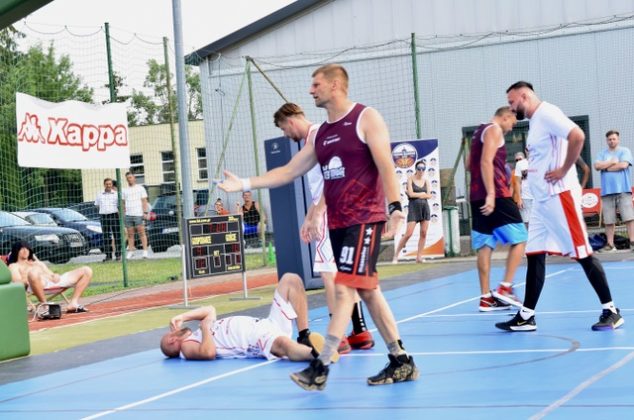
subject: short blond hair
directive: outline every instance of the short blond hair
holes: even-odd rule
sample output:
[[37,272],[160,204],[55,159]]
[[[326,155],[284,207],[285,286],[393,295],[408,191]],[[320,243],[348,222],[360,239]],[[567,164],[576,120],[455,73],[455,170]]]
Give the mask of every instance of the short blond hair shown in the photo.
[[312,73],[312,77],[322,74],[328,81],[338,79],[342,81],[342,85],[347,92],[348,88],[349,78],[347,71],[343,66],[339,64],[331,63],[322,66],[318,68]]
[[304,112],[300,106],[294,103],[287,102],[278,109],[274,114],[274,122],[275,126],[279,128],[279,124],[285,122],[289,118],[295,116],[304,116]]

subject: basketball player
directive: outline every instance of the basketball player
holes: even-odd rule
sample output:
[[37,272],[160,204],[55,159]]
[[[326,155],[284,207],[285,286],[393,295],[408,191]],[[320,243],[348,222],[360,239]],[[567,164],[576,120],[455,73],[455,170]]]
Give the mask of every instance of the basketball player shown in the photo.
[[[323,212],[316,237],[316,250],[313,271],[321,274],[326,291],[327,304],[330,316],[334,312],[335,296],[334,277],[337,269],[330,241],[327,225],[327,213]],[[274,117],[274,124],[282,130],[285,136],[296,142],[304,141],[318,129],[319,125],[314,125],[306,119],[303,110],[297,105],[293,103],[286,103],[275,112]],[[344,354],[350,352],[351,348],[360,349],[369,349],[373,347],[374,343],[371,333],[367,331],[361,302],[357,294],[352,316],[353,332],[347,337],[343,337],[338,349],[339,353]],[[307,242],[311,241],[310,233],[320,200],[322,196],[324,182],[320,166],[317,164],[307,173],[307,177],[312,198],[312,203],[309,209],[304,223],[301,228],[302,238]]]
[[539,99],[529,82],[519,81],[507,88],[507,99],[518,120],[528,117],[530,122],[527,144],[530,170],[527,177],[527,182],[533,196],[533,208],[529,221],[528,240],[526,248],[527,260],[526,289],[523,307],[511,321],[495,324],[498,328],[509,331],[533,331],[537,329],[534,313],[544,283],[546,254],[570,256],[578,261],[601,302],[602,312],[597,323],[592,326],[592,330],[611,330],[620,327],[625,322],[613,302],[604,270],[600,261],[593,256],[581,210],[581,189],[574,166],[581,152],[585,138],[583,131],[556,106]]
[[306,369],[291,375],[292,380],[305,390],[323,390],[326,384],[331,356],[335,354],[352,312],[356,290],[369,309],[372,318],[389,350],[389,363],[377,375],[367,378],[368,385],[390,384],[418,379],[419,372],[412,358],[404,350],[392,312],[379,287],[376,266],[380,246],[381,232],[386,220],[385,203],[387,198],[390,221],[386,236],[392,236],[404,218],[399,199],[399,187],[391,155],[389,135],[385,122],[376,110],[351,101],[348,97],[348,74],[341,65],[329,64],[314,70],[310,92],[317,106],[326,109],[329,118],[307,140],[305,147],[286,165],[268,172],[262,176],[241,179],[225,170],[226,179],[218,186],[228,192],[266,187],[271,188],[288,183],[307,172],[319,161],[324,178],[324,196],[327,209],[331,242],[338,270],[335,280],[336,302],[323,351]]
[[[275,292],[269,316],[263,319],[246,316],[233,316],[217,320],[215,309],[211,306],[191,310],[183,314],[173,317],[170,322],[170,331],[161,338],[161,350],[168,357],[180,357],[190,360],[212,360],[218,358],[265,358],[270,360],[284,357],[294,361],[302,361],[314,359],[323,347],[324,337],[308,330],[308,320],[306,294],[300,277],[295,274],[286,273],[280,280]],[[300,339],[310,345],[301,344],[291,339],[293,319],[297,324]],[[195,331],[183,326],[184,321],[200,321],[200,327]],[[333,361],[338,360],[339,354],[333,354]]]
[[[473,136],[469,161],[469,169],[471,173],[470,196],[472,219],[472,248],[477,251],[477,263],[481,292],[479,310],[483,312],[508,309],[511,304],[520,304],[513,293],[512,283],[518,266],[523,257],[527,235],[518,207],[513,200],[505,167],[507,157],[504,135],[512,130],[517,120],[510,108],[505,106],[498,109],[490,122],[479,126]],[[490,280],[491,256],[498,242],[503,244],[510,243],[506,264],[506,268],[503,281],[495,291],[490,290]]]

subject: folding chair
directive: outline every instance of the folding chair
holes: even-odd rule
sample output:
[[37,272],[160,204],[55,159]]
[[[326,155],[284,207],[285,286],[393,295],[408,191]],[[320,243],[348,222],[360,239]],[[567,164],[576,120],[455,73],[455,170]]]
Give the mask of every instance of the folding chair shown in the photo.
[[596,227],[600,227],[602,223],[601,195],[601,188],[592,188],[590,189],[583,189],[582,196],[582,210],[583,216],[587,226],[589,225],[588,221],[593,219],[597,216],[598,222]]

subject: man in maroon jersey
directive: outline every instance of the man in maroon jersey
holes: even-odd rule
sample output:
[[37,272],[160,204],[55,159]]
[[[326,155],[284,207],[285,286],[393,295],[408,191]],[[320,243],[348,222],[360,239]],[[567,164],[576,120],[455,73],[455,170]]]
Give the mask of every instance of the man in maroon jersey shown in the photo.
[[381,233],[386,220],[385,213],[386,196],[390,218],[386,236],[392,236],[404,218],[399,199],[399,187],[392,161],[388,129],[382,117],[376,110],[351,101],[348,97],[348,74],[341,65],[329,64],[314,70],[310,92],[317,106],[326,109],[329,118],[307,140],[306,145],[287,165],[274,169],[261,176],[241,179],[225,170],[226,179],[218,186],[224,190],[230,192],[283,185],[304,174],[319,162],[324,178],[324,194],[331,240],[338,271],[335,279],[336,297],[335,311],[329,323],[325,346],[318,359],[313,360],[307,368],[302,371],[291,374],[291,379],[305,390],[323,390],[326,384],[331,355],[335,353],[349,321],[354,302],[355,289],[366,304],[374,321],[389,350],[389,363],[378,374],[368,378],[368,385],[390,384],[418,379],[419,372],[412,358],[404,350],[392,312],[379,287],[376,266],[380,245]]

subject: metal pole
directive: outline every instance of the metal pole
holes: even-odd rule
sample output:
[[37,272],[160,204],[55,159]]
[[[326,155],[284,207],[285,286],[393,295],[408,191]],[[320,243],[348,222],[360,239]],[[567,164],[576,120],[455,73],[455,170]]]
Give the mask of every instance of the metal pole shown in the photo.
[[[125,238],[126,238],[124,223],[123,219],[124,211],[121,193],[122,183],[121,176],[121,172],[118,167],[116,170],[117,193],[118,201],[119,224],[120,234],[120,242],[122,266],[123,284],[124,287],[128,287],[127,255]],[[105,22],[105,27],[108,73],[109,78],[110,102],[115,104],[116,100],[116,93],[114,83],[114,78],[111,53],[109,23]],[[106,254],[106,260],[108,257]]]
[[247,55],[246,60],[249,62],[253,64],[260,73],[265,79],[285,102],[290,102],[284,95],[281,91],[270,78],[261,68],[255,61],[252,57],[248,56]]
[[188,295],[188,284],[186,270],[186,252],[185,248],[186,248],[184,243],[181,243],[182,252],[181,253],[182,274],[183,278],[183,294],[184,306],[187,307],[189,306]]
[[422,136],[421,131],[420,111],[419,88],[417,66],[416,44],[415,41],[415,33],[411,33],[411,55],[412,63],[413,79],[414,91],[415,111],[416,131],[416,135],[419,140]]
[[181,174],[183,194],[183,213],[186,218],[193,217],[193,192],[191,176],[190,150],[188,136],[188,121],[186,99],[186,89],[185,78],[182,29],[181,0],[172,0],[173,10],[174,42],[175,46],[177,91],[179,120],[179,133],[181,164]]
[[[251,61],[247,57],[247,65],[246,70],[248,87],[249,99],[250,113],[252,133],[253,147],[255,162],[256,176],[260,176],[259,162],[259,158],[257,142],[257,135],[255,113],[254,99],[250,65]],[[267,260],[265,239],[264,224],[260,221],[262,224],[261,234],[262,256],[262,264],[266,267]],[[259,190],[256,190],[257,197],[257,201],[261,203]],[[262,206],[259,211],[264,212]]]
[[179,236],[179,242],[183,245],[182,222],[182,211],[180,175],[179,172],[181,170],[180,159],[177,153],[175,128],[174,113],[174,101],[172,91],[168,51],[168,38],[163,36],[164,57],[164,61],[166,73],[166,83],[168,99],[169,118],[171,145],[174,159],[175,171],[175,178],[176,210],[176,214],[178,222]]

